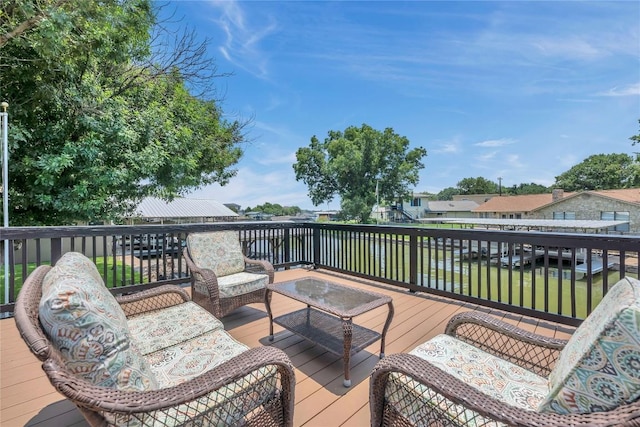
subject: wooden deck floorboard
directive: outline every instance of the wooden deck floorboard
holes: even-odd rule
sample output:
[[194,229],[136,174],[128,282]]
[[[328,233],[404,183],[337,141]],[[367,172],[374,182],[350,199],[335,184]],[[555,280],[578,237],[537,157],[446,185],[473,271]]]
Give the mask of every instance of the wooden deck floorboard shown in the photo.
[[[272,345],[281,349],[290,357],[296,369],[295,411],[294,426],[369,426],[369,408],[368,403],[369,375],[379,358],[380,340],[351,357],[352,388],[342,386],[343,372],[342,358],[314,345],[277,325],[274,328],[274,342],[269,341],[268,317],[263,304],[253,304],[237,310],[222,320],[226,328],[234,338],[250,347]],[[0,320],[0,423],[3,427],[22,426],[87,426],[78,410],[54,390],[44,375],[40,363],[28,350],[17,332],[13,319]],[[572,329],[539,321],[438,297],[410,293],[405,290],[379,285],[372,290],[393,296],[395,313],[387,335],[385,354],[409,351],[417,345],[444,331],[447,320],[457,312],[479,309],[492,312],[508,321],[532,331],[565,339]],[[323,271],[294,270],[276,272],[276,282],[311,275],[320,276],[337,282],[371,289],[372,284]],[[387,315],[387,307],[383,306],[355,318],[355,322],[381,332]],[[275,316],[301,308],[302,304],[280,295],[273,295],[272,310]]]

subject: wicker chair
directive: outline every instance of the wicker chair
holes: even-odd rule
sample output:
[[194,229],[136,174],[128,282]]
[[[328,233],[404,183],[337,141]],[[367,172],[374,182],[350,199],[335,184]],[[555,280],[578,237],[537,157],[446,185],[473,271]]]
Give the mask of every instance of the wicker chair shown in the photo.
[[392,354],[378,362],[372,373],[370,383],[371,426],[563,426],[640,426],[640,281],[624,278],[609,290],[606,296],[568,340],[553,339],[528,332],[483,313],[475,312],[460,313],[451,318],[443,335],[438,335],[407,354]]
[[[114,299],[102,282],[103,291],[97,291],[90,276],[100,278],[96,269],[94,273],[60,273],[48,266],[39,266],[26,280],[17,298],[15,310],[15,321],[24,340],[33,354],[43,362],[42,366],[54,388],[77,406],[91,426],[140,426],[219,425],[292,426],[295,379],[290,359],[281,351],[270,347],[249,349],[226,333],[221,322],[190,300],[188,294],[180,287],[167,285]],[[112,328],[114,322],[124,319],[124,328],[119,330]],[[51,280],[56,281],[53,294],[49,290]],[[52,333],[51,325],[58,321],[56,333]],[[70,282],[75,288],[61,291]]]
[[274,271],[272,264],[264,260],[252,260],[244,255],[239,241],[237,232],[230,231],[188,234],[187,245],[183,252],[188,267],[191,271],[191,294],[194,301],[219,318],[223,317],[237,308],[250,303],[264,303],[265,293],[265,286],[269,283],[273,283]]

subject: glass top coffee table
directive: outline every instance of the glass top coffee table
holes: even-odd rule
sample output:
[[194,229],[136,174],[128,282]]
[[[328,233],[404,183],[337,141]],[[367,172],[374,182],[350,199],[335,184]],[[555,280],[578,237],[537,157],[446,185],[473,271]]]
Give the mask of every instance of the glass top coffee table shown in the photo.
[[[279,283],[268,284],[265,296],[265,303],[270,323],[269,340],[273,341],[273,324],[275,323],[301,336],[335,354],[343,356],[344,366],[344,387],[351,387],[349,363],[351,356],[379,339],[381,340],[380,358],[384,357],[385,337],[394,313],[392,298],[382,294],[311,277]],[[386,304],[388,307],[388,316],[380,333],[353,323],[353,318]],[[306,304],[305,308],[273,318],[270,301],[273,292],[283,295]]]

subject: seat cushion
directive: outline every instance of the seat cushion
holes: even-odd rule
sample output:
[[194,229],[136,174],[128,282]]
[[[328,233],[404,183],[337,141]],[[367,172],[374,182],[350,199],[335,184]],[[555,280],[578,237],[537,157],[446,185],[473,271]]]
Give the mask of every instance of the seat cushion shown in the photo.
[[187,236],[187,245],[191,258],[198,267],[210,269],[218,276],[224,276],[244,271],[245,265],[244,258],[238,238],[237,232],[231,231],[222,231],[220,232],[194,233]]
[[626,402],[636,401],[640,396],[640,281],[629,278],[624,278],[613,286],[594,310],[574,333],[560,355],[555,367],[549,376],[550,392],[540,406],[541,411],[561,413],[586,413],[610,410]]
[[269,281],[269,275],[244,272],[240,272],[226,276],[218,277],[218,281],[219,293],[221,298],[227,298],[245,294],[265,288]]
[[210,331],[147,355],[145,357],[158,381],[159,388],[171,387],[200,375],[248,349],[248,347],[234,339],[224,330],[217,329]]
[[190,301],[174,306],[146,313],[128,318],[128,327],[136,347],[143,356],[175,345],[183,341],[192,339],[204,333],[219,329],[224,329],[223,323],[196,303]]
[[[143,425],[207,425],[223,426],[242,424],[243,419],[255,409],[271,401],[277,393],[278,375],[275,366],[267,366],[260,368],[190,403],[170,408],[164,411],[158,411],[142,414],[136,414],[136,418],[132,420],[125,416],[117,416],[106,414],[108,420],[114,424]],[[224,330],[216,328],[202,334],[145,356],[159,382],[159,387],[164,388],[174,386],[201,375],[245,351],[249,348],[235,340]]]
[[[535,411],[548,392],[548,380],[514,364],[485,352],[471,345],[447,335],[438,335],[410,352],[487,395],[512,406],[527,410]],[[438,396],[430,389],[402,374],[391,373],[385,395],[386,400],[408,419],[417,425],[421,425],[421,420],[429,419],[429,414],[434,407],[445,412],[456,425],[500,425],[485,419],[478,414],[461,406],[455,405],[442,396]]]
[[157,384],[148,364],[136,348],[132,345],[126,317],[116,300],[104,285],[94,264],[82,254],[71,252],[65,254],[47,274],[43,280],[42,296],[39,308],[40,321],[52,344],[59,352],[71,372],[99,386],[112,387],[124,390],[145,390],[157,388]]

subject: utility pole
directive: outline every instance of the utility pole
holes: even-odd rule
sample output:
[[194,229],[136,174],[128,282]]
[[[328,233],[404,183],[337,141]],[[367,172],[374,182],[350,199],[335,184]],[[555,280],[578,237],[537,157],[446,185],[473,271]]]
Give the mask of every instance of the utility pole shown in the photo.
[[501,196],[502,188],[502,177],[498,177],[499,185],[499,196]]

